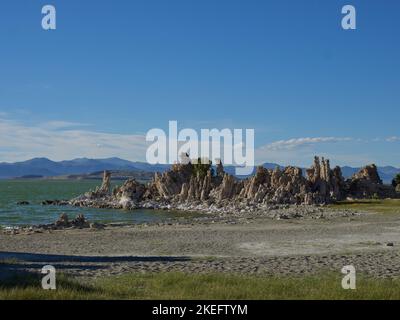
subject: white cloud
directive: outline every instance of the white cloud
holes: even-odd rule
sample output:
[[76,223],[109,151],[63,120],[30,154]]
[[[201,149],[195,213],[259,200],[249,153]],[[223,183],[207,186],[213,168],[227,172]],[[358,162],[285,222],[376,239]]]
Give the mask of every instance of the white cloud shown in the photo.
[[386,141],[389,142],[398,142],[400,141],[400,137],[398,136],[393,136],[386,138]]
[[[60,121],[52,121],[33,125],[9,119],[4,115],[0,114],[0,161],[12,162],[25,160],[35,157],[47,157],[53,160],[63,160],[82,157],[93,158],[119,157],[130,160],[145,161],[146,151],[149,143],[145,141],[145,134],[122,134],[99,132],[91,129],[89,124]],[[284,165],[291,164],[295,165],[308,166],[315,154],[328,157],[334,162],[341,162],[338,164],[361,165],[372,162],[388,163],[380,153],[373,152],[371,143],[369,148],[365,148],[367,142],[371,141],[345,137],[304,137],[275,141],[255,149],[255,163],[274,162]],[[380,141],[388,143],[400,141],[400,137],[394,136],[380,139]],[[392,151],[391,159],[397,159],[399,154]],[[234,149],[242,147],[242,145],[235,145]],[[221,158],[225,158],[222,152]]]
[[62,160],[81,157],[98,158],[111,157],[115,156],[131,160],[145,160],[145,155],[147,147],[144,135],[136,135],[105,133],[94,131],[79,129],[84,124],[56,121],[34,125],[27,125],[20,122],[0,118],[0,161],[8,161],[12,162],[17,161],[24,160],[35,157],[47,157],[54,160]]
[[64,121],[49,121],[39,125],[41,128],[48,129],[52,130],[51,129],[55,130],[60,129],[68,129],[80,127],[86,127],[90,126],[90,124],[80,123]]
[[289,150],[300,147],[309,145],[313,145],[321,143],[332,143],[348,141],[352,141],[354,139],[346,137],[345,138],[337,137],[307,137],[305,138],[298,138],[286,140],[280,140],[266,145],[259,148],[262,150]]
[[[272,162],[284,165],[290,165],[309,166],[311,163],[314,156],[317,155],[328,157],[328,154],[331,160],[335,160],[334,151],[335,148],[338,152],[341,148],[346,146],[342,144],[359,143],[357,139],[346,137],[302,137],[292,139],[275,141],[260,147],[255,150],[256,163],[260,164],[266,162]],[[338,147],[333,148],[332,144],[338,144]]]

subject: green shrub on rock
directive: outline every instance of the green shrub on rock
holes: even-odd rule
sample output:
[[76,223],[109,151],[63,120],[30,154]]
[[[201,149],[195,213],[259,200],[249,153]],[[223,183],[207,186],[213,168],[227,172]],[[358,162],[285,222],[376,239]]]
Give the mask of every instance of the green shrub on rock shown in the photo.
[[205,159],[198,158],[197,161],[194,161],[193,166],[193,173],[196,177],[203,178],[206,176],[209,170],[212,170],[212,161]]
[[393,180],[392,179],[392,183],[393,187],[398,187],[400,184],[400,174],[397,174]]

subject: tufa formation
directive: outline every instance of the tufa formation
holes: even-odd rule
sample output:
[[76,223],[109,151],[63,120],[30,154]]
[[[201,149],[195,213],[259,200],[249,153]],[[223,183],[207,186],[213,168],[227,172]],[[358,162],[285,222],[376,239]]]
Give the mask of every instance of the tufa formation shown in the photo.
[[304,174],[301,168],[290,166],[282,169],[278,167],[273,170],[262,167],[258,167],[255,174],[247,179],[241,180],[225,172],[222,163],[218,161],[215,170],[210,162],[198,161],[185,161],[173,165],[169,171],[162,173],[156,173],[152,182],[146,185],[140,183],[133,179],[129,179],[122,185],[110,191],[110,182],[111,176],[109,172],[105,171],[102,186],[68,202],[74,206],[106,208],[121,208],[125,209],[146,208],[163,208],[184,210],[194,204],[208,208],[230,206],[243,207],[243,205],[250,205],[262,208],[268,205],[290,204],[297,205],[310,205],[327,204],[349,198],[394,198],[399,196],[394,187],[383,185],[375,165],[369,165],[365,167],[349,179],[345,180],[342,175],[340,167],[331,168],[329,160],[315,156],[313,164]]

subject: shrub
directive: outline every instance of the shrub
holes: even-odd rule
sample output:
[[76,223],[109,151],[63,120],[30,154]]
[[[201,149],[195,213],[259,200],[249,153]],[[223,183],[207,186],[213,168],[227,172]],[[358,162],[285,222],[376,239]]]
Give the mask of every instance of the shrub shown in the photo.
[[392,183],[393,187],[398,187],[396,186],[400,185],[400,174],[397,174],[393,180],[392,179]]
[[203,178],[206,176],[209,170],[212,170],[211,174],[212,173],[213,175],[212,164],[213,163],[209,160],[208,159],[206,160],[199,158],[198,159],[196,163],[193,163],[193,174],[198,177]]
[[376,193],[374,193],[371,198],[371,199],[375,200],[379,200],[380,198],[378,194]]

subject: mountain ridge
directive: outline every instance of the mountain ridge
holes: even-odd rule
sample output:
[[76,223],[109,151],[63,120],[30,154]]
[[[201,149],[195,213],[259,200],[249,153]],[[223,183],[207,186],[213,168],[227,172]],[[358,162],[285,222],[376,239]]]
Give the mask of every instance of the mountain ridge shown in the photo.
[[[39,157],[24,161],[11,163],[7,162],[0,162],[0,179],[17,178],[23,176],[39,176],[48,177],[61,175],[80,174],[88,174],[99,171],[106,170],[121,170],[141,172],[163,172],[169,169],[171,165],[153,165],[143,162],[126,160],[116,157],[98,159],[82,158],[78,158],[70,160],[54,161],[44,157]],[[377,168],[382,180],[386,183],[390,183],[396,174],[400,173],[400,169],[392,166],[382,166]],[[347,178],[360,170],[358,167],[342,166],[343,176]],[[277,166],[283,168],[284,166],[274,163],[267,163],[262,164],[266,169],[273,169]],[[224,168],[229,174],[234,174],[234,166],[228,166]]]

